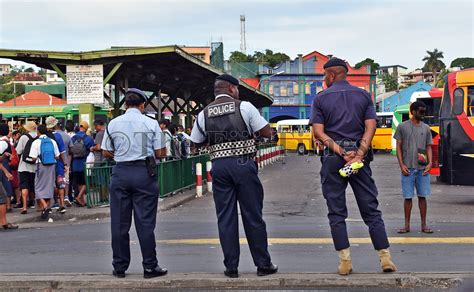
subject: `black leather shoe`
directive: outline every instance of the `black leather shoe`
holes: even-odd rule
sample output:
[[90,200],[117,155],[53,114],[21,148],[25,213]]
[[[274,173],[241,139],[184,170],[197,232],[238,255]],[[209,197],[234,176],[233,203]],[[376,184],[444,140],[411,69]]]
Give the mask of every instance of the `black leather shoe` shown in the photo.
[[229,277],[230,278],[238,278],[238,271],[237,269],[233,270],[235,269],[226,269],[224,272],[225,276]]
[[158,277],[166,275],[168,272],[169,271],[165,268],[162,268],[158,266],[154,269],[145,269],[144,272],[144,278],[146,279]]
[[118,278],[125,278],[125,272],[122,272],[113,270],[113,276],[117,277]]
[[258,267],[257,270],[257,276],[263,276],[270,275],[278,272],[278,266],[276,265],[270,264],[269,266],[265,267]]

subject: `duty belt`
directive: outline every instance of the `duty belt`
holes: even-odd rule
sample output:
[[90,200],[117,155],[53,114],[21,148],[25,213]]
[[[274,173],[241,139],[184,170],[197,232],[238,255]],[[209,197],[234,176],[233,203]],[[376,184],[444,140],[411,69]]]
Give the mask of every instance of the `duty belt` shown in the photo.
[[209,147],[210,153],[210,159],[213,160],[219,158],[232,157],[237,156],[248,155],[253,156],[258,151],[255,144],[255,140],[251,139],[250,140],[230,142],[222,143],[213,145]]

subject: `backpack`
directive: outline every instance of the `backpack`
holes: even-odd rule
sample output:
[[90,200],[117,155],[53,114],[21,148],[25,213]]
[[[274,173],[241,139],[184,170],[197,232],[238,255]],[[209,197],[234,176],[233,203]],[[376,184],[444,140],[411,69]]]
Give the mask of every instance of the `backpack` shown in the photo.
[[32,143],[37,139],[37,137],[33,138],[31,135],[27,134],[25,134],[28,138],[29,139],[26,144],[24,148],[23,152],[21,156],[22,161],[29,164],[35,164],[35,162],[30,156],[30,152]]
[[188,141],[184,135],[180,133],[179,132],[176,136],[179,145],[178,150],[179,148],[179,154],[181,157],[182,158],[187,158],[189,155],[188,150],[189,146],[189,142]]
[[55,155],[54,151],[54,147],[52,139],[48,137],[43,137],[45,138],[41,138],[40,153],[39,157],[43,165],[52,165],[56,163]]
[[20,162],[19,157],[15,148],[12,144],[9,143],[10,149],[10,160],[9,165],[12,170],[18,170],[19,162]]
[[74,159],[80,158],[84,158],[88,156],[88,152],[84,142],[85,136],[82,136],[76,135],[72,146],[70,148],[70,152],[72,155]]

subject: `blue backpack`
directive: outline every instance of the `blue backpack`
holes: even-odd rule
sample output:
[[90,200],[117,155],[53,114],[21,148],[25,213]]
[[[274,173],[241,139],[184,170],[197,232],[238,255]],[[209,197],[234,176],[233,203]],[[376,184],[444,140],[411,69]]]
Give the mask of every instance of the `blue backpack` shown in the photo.
[[53,143],[51,139],[47,137],[43,137],[45,138],[41,138],[40,153],[40,159],[42,164],[45,165],[52,165],[56,163],[56,162]]

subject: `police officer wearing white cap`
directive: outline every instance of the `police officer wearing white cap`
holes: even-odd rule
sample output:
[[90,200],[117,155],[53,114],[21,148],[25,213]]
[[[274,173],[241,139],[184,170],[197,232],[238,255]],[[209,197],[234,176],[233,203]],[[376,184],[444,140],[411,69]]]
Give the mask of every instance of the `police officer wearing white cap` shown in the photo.
[[239,100],[239,81],[226,73],[217,77],[214,86],[215,100],[206,107],[198,116],[192,131],[191,140],[198,145],[209,145],[213,179],[213,194],[218,220],[219,236],[224,255],[225,275],[232,278],[238,277],[238,270],[240,251],[237,203],[239,203],[243,224],[254,263],[257,268],[257,275],[262,276],[277,273],[278,267],[272,264],[268,249],[266,225],[262,217],[263,198],[264,194],[262,185],[258,177],[257,165],[254,160],[256,149],[254,134],[267,138],[271,138],[271,129],[266,121],[251,103]]
[[126,113],[112,120],[107,127],[101,147],[105,158],[113,157],[116,163],[112,171],[110,191],[111,224],[114,276],[124,278],[130,262],[130,254],[129,231],[132,220],[132,211],[143,258],[144,278],[151,278],[166,275],[167,270],[159,266],[156,254],[155,230],[159,188],[156,170],[155,159],[166,156],[166,150],[162,142],[161,131],[157,122],[143,115],[146,96],[143,92],[137,89],[129,89],[125,95]]

